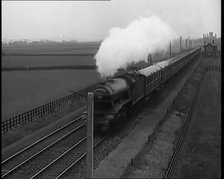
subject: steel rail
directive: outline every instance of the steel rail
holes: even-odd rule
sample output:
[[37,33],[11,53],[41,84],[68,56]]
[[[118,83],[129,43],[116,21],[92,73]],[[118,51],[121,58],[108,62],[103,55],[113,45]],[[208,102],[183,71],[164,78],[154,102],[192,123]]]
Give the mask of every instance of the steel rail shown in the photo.
[[53,165],[55,163],[60,159],[66,155],[67,154],[73,149],[86,140],[87,137],[85,137],[82,139],[77,143],[71,147],[61,155],[54,160],[46,166],[39,171],[34,175],[31,177],[29,178],[32,179],[36,177],[42,173],[44,171],[46,171],[46,169]]
[[174,173],[177,161],[177,158],[180,153],[181,153],[183,144],[184,144],[187,132],[190,124],[193,111],[193,109],[197,100],[199,95],[198,94],[200,90],[201,86],[203,80],[205,75],[204,74],[204,70],[202,73],[202,76],[197,89],[195,93],[194,97],[187,115],[185,119],[185,122],[183,126],[177,142],[172,156],[167,168],[167,169],[163,177],[164,178],[172,178],[172,177]]
[[[65,173],[75,165],[82,159],[86,156],[86,152],[84,153],[75,161],[70,165],[60,174],[55,178],[57,179],[61,178]],[[101,143],[108,137],[106,136],[104,137],[98,141],[96,142],[98,143],[94,144],[94,149],[96,147]]]
[[81,125],[74,129],[68,133],[64,135],[52,143],[41,150],[24,161],[18,165],[16,166],[12,169],[8,171],[8,172],[1,176],[2,178],[7,176],[12,173],[17,169],[28,162],[32,159],[38,155],[39,155],[54,145],[61,141],[65,138],[67,137],[78,130],[86,125],[85,123]]
[[180,134],[174,150],[173,154],[171,158],[167,169],[163,178],[172,178],[173,173],[175,169],[177,161],[177,157],[181,150],[183,145],[186,134],[189,126],[190,120],[189,115],[188,114],[185,120],[184,126],[182,127],[181,134]]
[[5,164],[7,162],[15,157],[19,155],[23,152],[27,151],[27,150],[43,141],[50,137],[56,133],[62,130],[75,122],[76,122],[82,118],[83,116],[83,115],[79,117],[78,117],[74,120],[57,129],[49,134],[45,136],[31,144],[19,151],[14,154],[3,161],[2,160],[1,165]]

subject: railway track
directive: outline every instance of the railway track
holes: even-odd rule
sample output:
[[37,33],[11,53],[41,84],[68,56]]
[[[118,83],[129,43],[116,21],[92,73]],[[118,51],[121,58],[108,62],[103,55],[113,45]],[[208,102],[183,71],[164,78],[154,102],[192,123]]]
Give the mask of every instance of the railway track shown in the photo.
[[26,178],[31,176],[45,166],[50,162],[56,158],[57,158],[59,154],[63,153],[65,151],[73,145],[80,142],[79,141],[84,138],[79,136],[85,136],[85,123],[82,122],[82,115],[69,123],[52,132],[46,136],[28,146],[1,162],[2,168],[2,178],[10,178],[10,176],[23,176]]
[[[185,120],[185,122],[183,126],[179,137],[174,150],[173,154],[171,158],[167,169],[163,178],[167,178],[168,179],[172,178],[175,170],[179,154],[181,153],[182,147],[185,141],[186,136],[190,122],[191,118],[191,114],[188,114]],[[189,112],[192,113],[192,111]]]
[[188,129],[190,125],[193,111],[199,95],[198,93],[199,93],[201,86],[203,80],[205,75],[204,76],[204,71],[203,73],[200,82],[194,97],[193,101],[186,117],[181,131],[179,137],[175,146],[173,154],[170,160],[169,164],[165,173],[163,177],[168,179],[173,178],[178,160],[178,158],[181,152],[187,135]]
[[[85,140],[86,142],[86,137],[80,141],[80,142],[73,146],[64,153],[57,158],[48,165],[41,170],[37,173],[31,177],[31,179],[38,178],[46,178],[44,179],[50,178],[48,179],[56,178],[56,179],[64,177],[71,168],[73,167],[86,156],[86,152],[82,152],[85,151],[86,151],[86,145]],[[97,137],[99,138],[94,138],[94,148],[107,138],[108,137]]]

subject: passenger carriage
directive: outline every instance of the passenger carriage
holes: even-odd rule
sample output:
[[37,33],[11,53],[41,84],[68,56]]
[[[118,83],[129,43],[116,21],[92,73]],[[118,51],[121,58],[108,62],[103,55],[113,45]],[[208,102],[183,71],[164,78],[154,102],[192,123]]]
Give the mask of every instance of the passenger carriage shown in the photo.
[[143,75],[144,77],[145,75],[145,94],[146,96],[150,94],[153,90],[159,87],[161,83],[161,68],[157,65],[153,65],[151,66],[150,66],[146,68],[139,70],[138,69],[139,74]]

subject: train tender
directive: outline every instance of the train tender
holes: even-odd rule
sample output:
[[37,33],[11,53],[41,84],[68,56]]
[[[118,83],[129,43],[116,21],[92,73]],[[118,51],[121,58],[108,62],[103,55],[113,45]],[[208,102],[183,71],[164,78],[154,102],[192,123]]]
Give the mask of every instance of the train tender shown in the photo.
[[133,107],[139,102],[143,100],[153,91],[158,88],[164,83],[168,80],[180,70],[192,59],[196,56],[201,55],[201,48],[197,48],[181,54],[175,57],[173,57],[165,61],[160,62],[134,72],[130,72],[110,79],[108,79],[104,82],[97,84],[93,91],[94,93],[94,127],[102,131],[106,131],[111,126],[115,124],[121,124],[126,120],[126,116]]

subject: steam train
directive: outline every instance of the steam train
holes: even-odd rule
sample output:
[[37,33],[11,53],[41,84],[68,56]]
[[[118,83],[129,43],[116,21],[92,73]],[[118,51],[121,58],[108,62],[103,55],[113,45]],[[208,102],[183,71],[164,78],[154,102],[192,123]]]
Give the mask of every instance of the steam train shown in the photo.
[[160,62],[139,70],[121,75],[108,79],[104,82],[97,84],[93,91],[94,95],[94,128],[101,131],[106,131],[113,125],[123,123],[126,119],[126,115],[141,101],[142,101],[153,91],[158,88],[186,65],[190,61],[201,54],[201,48],[197,48],[171,58],[165,61]]

